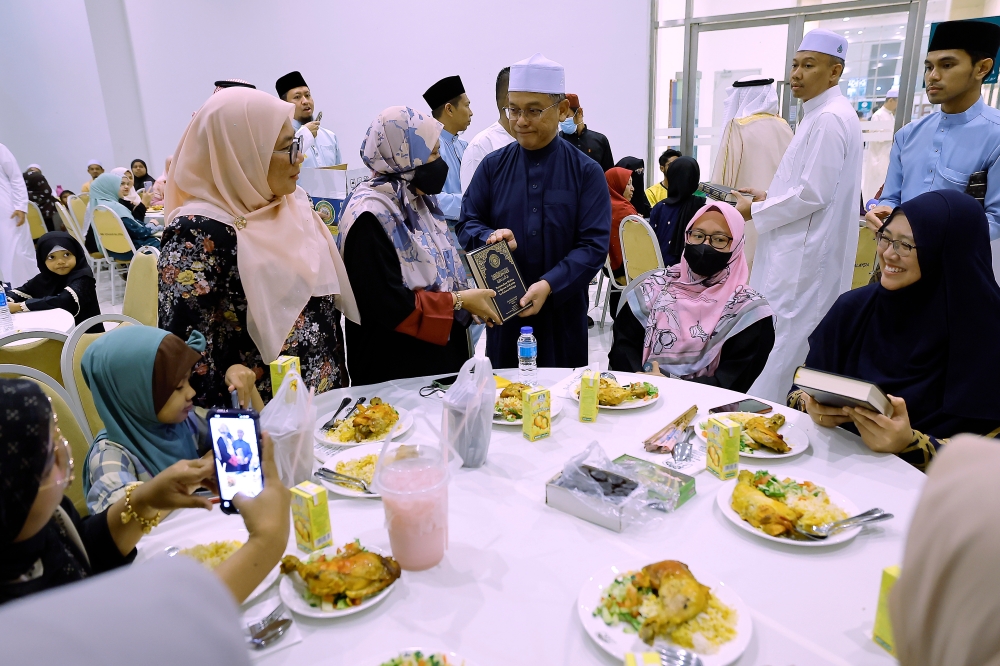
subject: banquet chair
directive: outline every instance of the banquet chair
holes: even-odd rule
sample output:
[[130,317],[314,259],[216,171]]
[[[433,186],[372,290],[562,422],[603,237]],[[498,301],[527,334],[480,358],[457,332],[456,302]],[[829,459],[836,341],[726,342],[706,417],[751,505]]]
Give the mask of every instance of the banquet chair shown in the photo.
[[0,363],[0,376],[11,378],[25,378],[37,383],[49,398],[58,422],[59,430],[69,443],[76,470],[76,477],[64,493],[70,499],[81,516],[88,514],[83,489],[83,463],[88,453],[91,441],[81,424],[83,416],[75,407],[66,389],[48,375],[35,369],[21,365]]
[[617,318],[618,313],[624,308],[630,296],[645,280],[649,276],[660,268],[655,268],[641,274],[631,281],[622,289],[622,293],[617,310],[614,314]]
[[869,284],[877,270],[877,243],[874,232],[869,229],[863,219],[860,223],[859,234],[854,266],[851,289],[855,289]]
[[103,333],[88,333],[87,331],[94,326],[106,322],[116,322],[120,325],[142,325],[134,318],[119,314],[103,314],[89,318],[71,330],[64,346],[60,361],[62,376],[66,378],[65,385],[73,405],[83,417],[80,424],[88,438],[92,440],[94,435],[104,427],[95,405],[92,395],[83,377],[81,363],[82,357],[88,346],[96,340]]
[[28,201],[27,219],[32,239],[34,242],[48,231],[38,205],[32,201]]
[[123,274],[128,271],[132,259],[120,260],[113,257],[110,253],[113,252],[122,254],[130,253],[134,259],[136,249],[121,219],[115,211],[103,205],[99,205],[93,211],[93,223],[95,231],[99,239],[105,261],[108,263],[111,281],[111,305],[115,305],[115,277]]
[[158,322],[158,266],[159,250],[151,247],[144,246],[137,251],[133,258],[126,282],[125,292],[123,300],[122,314],[133,318],[148,326],[156,327]]
[[90,196],[88,192],[84,192],[78,195],[77,195],[81,200],[85,207],[89,202],[89,200]]
[[[68,199],[69,209],[69,213],[75,223],[77,231],[77,239],[86,250],[86,238],[89,228],[86,214],[87,200],[75,195],[71,195]],[[107,264],[101,251],[96,252],[88,252],[90,265],[94,272],[97,285],[99,288],[101,271]]]
[[[61,370],[61,355],[67,339],[67,335],[59,332],[47,330],[33,330],[16,332],[0,337],[0,364],[15,364],[32,368],[49,376],[62,385],[66,385]],[[37,341],[18,345],[10,344],[24,339],[37,339]]]
[[626,278],[630,282],[647,271],[665,267],[663,261],[659,244],[656,234],[645,219],[637,215],[628,215],[621,221],[619,229]]
[[85,234],[87,230],[85,225],[87,202],[79,196],[75,195],[70,195],[68,199],[69,210],[75,220],[77,229],[81,234]]
[[605,265],[600,274],[598,285],[595,298],[595,305],[600,305],[601,290],[606,277],[607,279],[607,289],[605,292],[601,319],[599,325],[602,330],[604,327],[609,306],[611,293],[624,291],[625,286],[619,283],[614,276],[610,263],[610,257],[606,257]]
[[72,215],[61,202],[57,202],[55,206],[61,222],[68,233],[84,247],[85,241],[85,237],[82,236],[74,218]]

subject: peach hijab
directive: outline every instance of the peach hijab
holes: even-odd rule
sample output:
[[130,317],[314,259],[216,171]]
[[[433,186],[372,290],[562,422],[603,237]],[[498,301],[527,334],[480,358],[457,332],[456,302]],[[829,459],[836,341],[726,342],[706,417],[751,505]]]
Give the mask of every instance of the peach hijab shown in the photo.
[[164,207],[166,225],[179,215],[202,215],[236,228],[238,267],[247,300],[247,327],[266,364],[276,359],[302,310],[312,296],[336,295],[336,305],[352,322],[361,320],[345,267],[333,237],[312,208],[305,192],[298,187],[294,194],[275,197],[266,181],[273,149],[284,122],[290,118],[295,106],[259,91],[235,86],[210,96],[190,122],[176,149],[166,188]]

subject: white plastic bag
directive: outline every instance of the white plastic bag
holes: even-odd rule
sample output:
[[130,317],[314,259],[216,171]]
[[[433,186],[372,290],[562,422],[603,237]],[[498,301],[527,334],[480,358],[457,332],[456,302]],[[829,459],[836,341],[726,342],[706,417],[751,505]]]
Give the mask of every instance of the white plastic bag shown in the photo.
[[492,422],[496,393],[496,388],[490,361],[484,357],[475,357],[468,360],[462,367],[455,382],[445,394],[442,421],[442,443],[456,451],[463,461],[463,466],[473,468],[482,466],[486,461],[492,429]]
[[306,385],[298,373],[290,371],[285,374],[282,384],[271,401],[265,406],[260,415],[260,427],[271,436],[274,444],[274,456],[282,483],[289,488],[312,478],[315,462],[313,446],[313,431],[315,427],[316,411],[313,401],[313,389],[306,390]]

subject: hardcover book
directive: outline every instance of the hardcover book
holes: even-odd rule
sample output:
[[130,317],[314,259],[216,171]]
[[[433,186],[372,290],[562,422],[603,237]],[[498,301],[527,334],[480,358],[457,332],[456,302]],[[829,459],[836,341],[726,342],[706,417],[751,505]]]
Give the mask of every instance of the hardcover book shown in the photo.
[[891,418],[893,414],[893,407],[891,402],[883,391],[875,384],[854,378],[800,366],[794,373],[793,383],[823,405],[833,407],[862,407],[882,414]]
[[708,198],[734,205],[739,201],[733,192],[733,189],[723,185],[705,182],[699,183],[699,189],[706,194]]
[[520,301],[526,293],[526,287],[508,247],[506,241],[499,241],[468,253],[467,257],[478,288],[495,290],[496,295],[492,300],[500,317],[504,322],[522,312],[527,306],[521,306]]

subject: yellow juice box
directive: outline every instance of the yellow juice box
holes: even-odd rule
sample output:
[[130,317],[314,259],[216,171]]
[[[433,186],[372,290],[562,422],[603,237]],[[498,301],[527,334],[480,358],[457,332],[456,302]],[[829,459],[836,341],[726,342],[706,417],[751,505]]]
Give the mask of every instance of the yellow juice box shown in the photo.
[[713,417],[708,420],[707,427],[707,445],[706,468],[721,480],[727,480],[737,476],[739,464],[739,448],[742,428],[741,424],[728,418],[722,417]]
[[291,505],[292,514],[297,546],[301,550],[305,552],[312,552],[333,545],[329,514],[327,491],[323,486],[309,481],[304,481],[291,489],[292,498]]
[[654,652],[627,652],[625,655],[624,666],[660,666],[661,662],[661,654]]
[[873,641],[894,656],[896,656],[889,613],[889,595],[901,572],[899,564],[883,569],[874,626]]
[[530,441],[534,441],[549,436],[551,432],[551,395],[549,390],[544,388],[522,390],[522,428],[524,437]]
[[272,391],[272,395],[277,393],[283,381],[284,377],[291,369],[297,373],[301,374],[299,357],[295,356],[283,356],[278,357],[276,360],[270,363],[270,371]]
[[598,414],[598,397],[600,386],[600,373],[596,371],[589,370],[584,372],[581,378],[579,401],[579,422],[595,422]]

